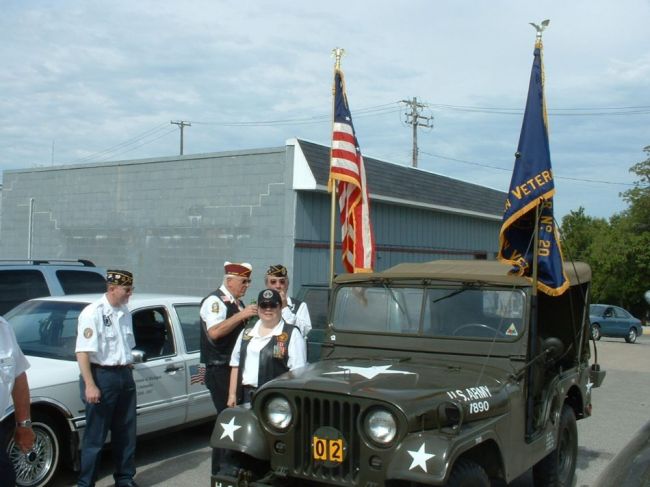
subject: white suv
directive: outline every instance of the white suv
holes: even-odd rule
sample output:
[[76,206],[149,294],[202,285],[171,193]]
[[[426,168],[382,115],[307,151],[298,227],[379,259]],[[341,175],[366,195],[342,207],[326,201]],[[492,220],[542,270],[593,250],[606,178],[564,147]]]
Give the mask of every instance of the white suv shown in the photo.
[[19,304],[29,299],[47,296],[53,296],[89,293],[100,293],[106,291],[105,269],[96,267],[90,260],[0,260],[0,315],[4,315],[8,311]]

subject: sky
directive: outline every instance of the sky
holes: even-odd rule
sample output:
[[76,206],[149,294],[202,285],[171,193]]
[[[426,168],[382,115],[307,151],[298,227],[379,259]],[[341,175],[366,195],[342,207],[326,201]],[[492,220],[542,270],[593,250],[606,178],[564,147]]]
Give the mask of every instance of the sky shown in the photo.
[[421,115],[432,117],[433,127],[418,129],[420,169],[505,191],[508,189],[523,116],[533,56],[535,30],[528,23],[551,19],[544,33],[544,58],[551,155],[556,187],[555,215],[558,219],[581,206],[589,216],[608,218],[628,206],[620,196],[637,178],[628,168],[646,158],[643,148],[650,145],[650,0],[546,0],[455,0],[371,0],[315,2],[292,0],[188,0],[184,2],[160,0],[0,0],[0,27],[4,40],[0,45],[0,170],[178,155],[181,130],[170,121],[189,121],[192,125],[184,129],[184,154],[191,154],[281,146],[294,137],[330,145],[334,47],[345,48],[342,64],[354,124],[363,155],[403,165],[411,165],[412,129],[406,122],[404,101],[415,97],[426,106]]

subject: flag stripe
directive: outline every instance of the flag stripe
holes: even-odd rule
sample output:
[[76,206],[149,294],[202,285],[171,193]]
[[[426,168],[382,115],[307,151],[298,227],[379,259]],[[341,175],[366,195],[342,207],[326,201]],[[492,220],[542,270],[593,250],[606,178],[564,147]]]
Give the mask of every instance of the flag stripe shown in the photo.
[[335,181],[336,183],[340,213],[339,219],[341,227],[342,257],[343,265],[346,272],[370,272],[374,266],[375,250],[369,208],[369,198],[363,161],[354,129],[345,91],[343,73],[339,70],[335,71],[335,96],[334,105],[335,109],[332,138],[330,170],[330,188]]

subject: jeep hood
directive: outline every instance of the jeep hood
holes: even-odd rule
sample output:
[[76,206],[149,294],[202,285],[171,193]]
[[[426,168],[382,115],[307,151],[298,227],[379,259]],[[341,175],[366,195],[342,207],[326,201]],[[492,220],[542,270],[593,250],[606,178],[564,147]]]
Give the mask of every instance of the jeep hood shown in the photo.
[[442,362],[357,359],[336,359],[318,362],[285,374],[264,386],[264,389],[273,388],[300,390],[310,393],[331,393],[392,403],[407,413],[423,409],[428,410],[443,401],[453,401],[463,404],[478,400],[486,400],[502,402],[496,398],[502,396],[506,383],[506,374],[503,370],[487,367],[483,364],[472,364],[452,365]]

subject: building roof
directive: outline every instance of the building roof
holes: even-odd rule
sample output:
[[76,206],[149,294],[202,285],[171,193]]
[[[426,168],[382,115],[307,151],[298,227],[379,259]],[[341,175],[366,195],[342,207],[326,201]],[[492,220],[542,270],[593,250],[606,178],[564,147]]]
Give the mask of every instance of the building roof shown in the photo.
[[[466,212],[501,218],[503,214],[506,193],[501,191],[443,176],[420,169],[382,161],[364,156],[367,182],[371,198],[397,200],[406,204],[410,203]],[[298,139],[298,143],[318,185],[326,186],[329,174],[330,148],[328,147]]]

